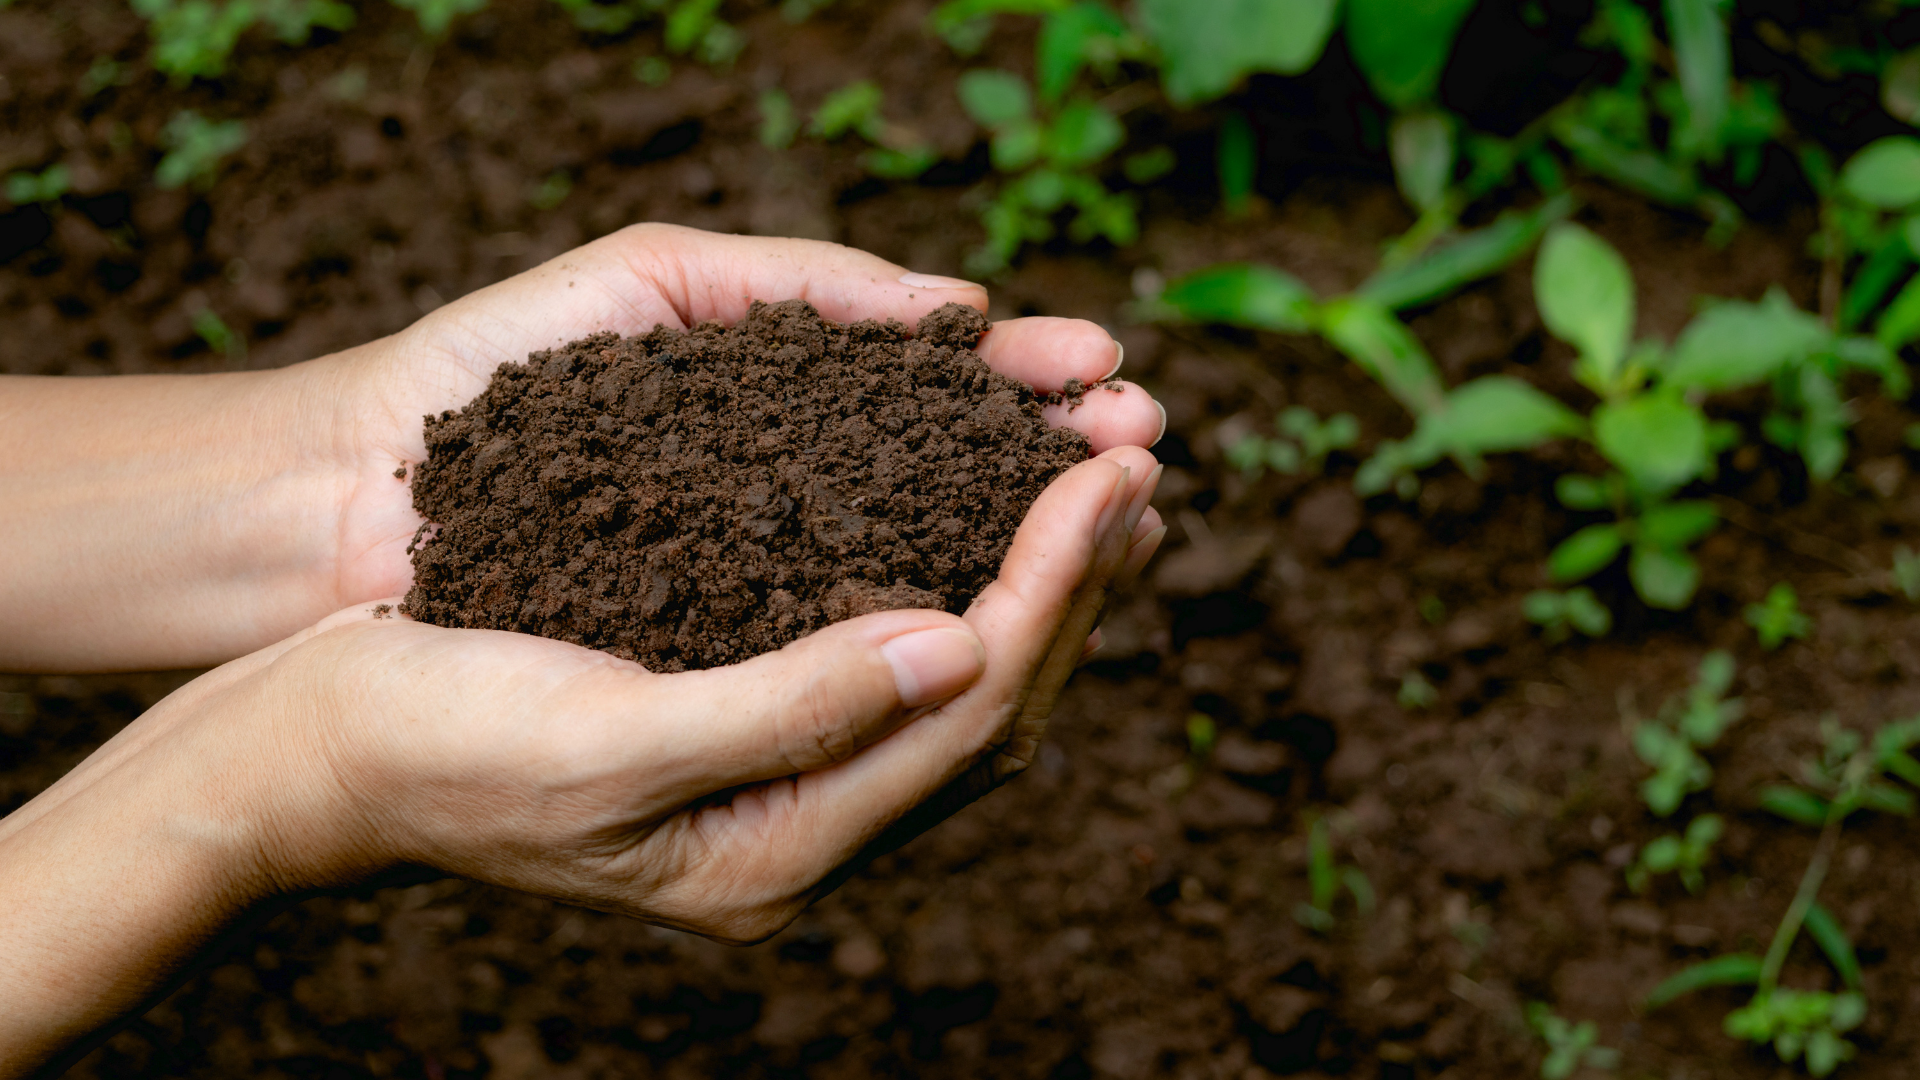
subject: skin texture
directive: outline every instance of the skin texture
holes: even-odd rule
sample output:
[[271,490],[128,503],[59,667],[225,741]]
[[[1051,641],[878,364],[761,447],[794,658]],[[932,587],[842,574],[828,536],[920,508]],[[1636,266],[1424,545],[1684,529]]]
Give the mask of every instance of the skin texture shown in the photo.
[[[103,670],[226,662],[155,706],[52,788],[0,824],[0,1078],[33,1075],[101,1026],[137,1008],[227,926],[277,900],[410,868],[474,878],[739,943],[768,937],[873,853],[891,848],[1027,767],[1066,677],[1098,644],[1092,630],[1108,591],[1137,574],[1166,532],[1147,502],[1160,472],[1148,451],[1164,420],[1142,391],[1095,395],[1064,421],[1088,433],[1100,455],[1066,473],[1033,505],[996,580],[961,618],[935,611],[887,611],[839,624],[734,668],[666,675],[561,642],[505,633],[444,629],[373,614],[409,585],[405,546],[420,523],[394,467],[424,457],[419,416],[464,404],[501,363],[601,328],[622,332],[742,316],[751,297],[805,297],[833,320],[889,316],[909,323],[946,301],[986,306],[978,286],[923,278],[863,253],[820,243],[724,237],[664,226],[636,226],[448,306],[396,336],[280,372],[168,379],[0,380],[0,548],[15,554],[0,584],[13,609],[58,613],[0,628],[0,669]],[[1045,389],[1109,375],[1120,353],[1106,333],[1083,321],[1035,319],[999,323],[980,347],[990,365]]]

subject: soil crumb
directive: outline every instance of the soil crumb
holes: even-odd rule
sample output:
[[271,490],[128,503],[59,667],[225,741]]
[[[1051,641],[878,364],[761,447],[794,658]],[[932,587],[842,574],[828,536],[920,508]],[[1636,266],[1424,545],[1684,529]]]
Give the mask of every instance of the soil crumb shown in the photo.
[[486,390],[463,409],[425,419],[429,458],[412,469],[414,506],[436,529],[414,552],[415,581],[401,611],[426,623],[526,632],[597,648],[661,672],[714,667],[773,650],[832,622],[879,610],[926,606],[960,613],[994,576],[1028,507],[1047,484],[1090,453],[1084,436],[1043,422],[1040,395],[986,367],[971,350],[989,325],[978,311],[951,303],[922,319],[915,335],[899,322],[834,324],[798,300],[755,305],[735,328],[707,322],[685,332],[664,327],[628,339],[606,332],[499,368]]

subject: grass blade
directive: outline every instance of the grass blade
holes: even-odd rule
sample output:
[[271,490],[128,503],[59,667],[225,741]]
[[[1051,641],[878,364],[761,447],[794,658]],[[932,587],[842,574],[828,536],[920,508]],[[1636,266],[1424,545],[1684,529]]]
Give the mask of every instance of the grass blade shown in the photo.
[[1645,999],[1644,1006],[1647,1010],[1657,1009],[1686,994],[1701,989],[1720,986],[1752,985],[1759,981],[1763,963],[1761,958],[1746,952],[1718,957],[1689,967],[1661,982]]
[[1850,941],[1831,913],[1817,902],[1809,906],[1804,916],[1803,927],[1827,957],[1848,988],[1858,990],[1863,985],[1858,961]]

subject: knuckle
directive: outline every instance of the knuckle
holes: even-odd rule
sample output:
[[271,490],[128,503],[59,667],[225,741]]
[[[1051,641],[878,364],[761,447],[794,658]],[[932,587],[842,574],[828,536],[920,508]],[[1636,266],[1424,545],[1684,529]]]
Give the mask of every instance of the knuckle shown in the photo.
[[854,720],[835,680],[821,671],[810,674],[800,692],[790,699],[778,718],[780,752],[787,763],[796,771],[811,771],[846,760],[855,751]]

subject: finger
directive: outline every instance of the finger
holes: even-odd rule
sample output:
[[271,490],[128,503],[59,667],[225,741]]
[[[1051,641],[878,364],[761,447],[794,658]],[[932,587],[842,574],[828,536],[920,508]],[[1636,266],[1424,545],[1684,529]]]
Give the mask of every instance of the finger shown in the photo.
[[1117,381],[1085,392],[1082,403],[1077,406],[1067,403],[1043,406],[1043,415],[1051,426],[1066,426],[1086,434],[1096,454],[1124,446],[1148,448],[1157,443],[1165,428],[1165,410],[1137,384]]
[[827,627],[784,648],[737,665],[650,680],[651,711],[708,718],[698,725],[661,725],[683,734],[658,751],[654,764],[691,798],[734,786],[821,769],[843,761],[894,731],[915,710],[949,699],[974,683],[985,668],[986,652],[974,631],[959,617],[933,610],[901,610],[875,613]]
[[1123,348],[1097,324],[1084,320],[1049,317],[1028,317],[997,322],[976,347],[981,358],[997,372],[1046,392],[1059,392],[1071,378],[1089,385],[1114,376],[1123,362]]

